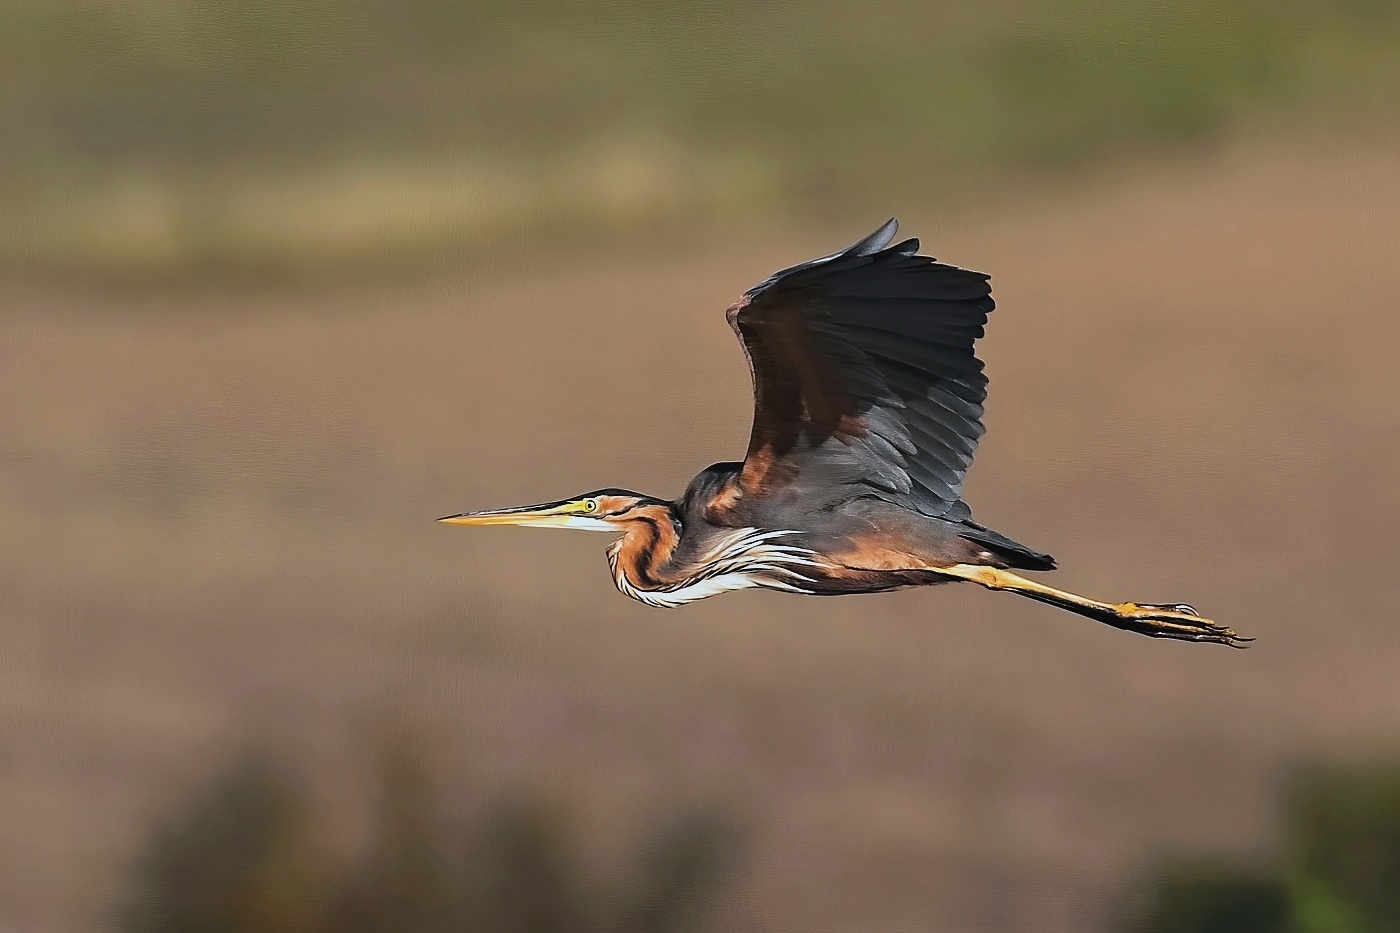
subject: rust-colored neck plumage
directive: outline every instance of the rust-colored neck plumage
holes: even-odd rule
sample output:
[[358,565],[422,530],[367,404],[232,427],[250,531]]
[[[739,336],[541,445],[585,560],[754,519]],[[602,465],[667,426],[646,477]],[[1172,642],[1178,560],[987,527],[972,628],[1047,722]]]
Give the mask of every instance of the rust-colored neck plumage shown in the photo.
[[625,582],[637,590],[653,590],[668,586],[679,578],[671,569],[671,564],[680,543],[681,531],[679,520],[669,505],[660,503],[634,507],[627,515],[623,536],[609,547],[608,556],[620,586]]

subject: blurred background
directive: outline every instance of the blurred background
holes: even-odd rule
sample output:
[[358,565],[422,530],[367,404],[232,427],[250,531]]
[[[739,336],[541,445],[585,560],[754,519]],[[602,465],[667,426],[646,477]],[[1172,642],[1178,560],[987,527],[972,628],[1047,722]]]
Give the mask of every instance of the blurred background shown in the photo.
[[[1394,570],[1400,416],[1394,311],[1400,297],[1400,8],[1388,0],[859,0],[841,3],[427,0],[10,0],[0,5],[0,828],[0,929],[8,931],[636,931],[1363,931],[1400,929],[1400,643]],[[986,435],[966,491],[979,520],[1060,558],[1059,586],[1113,599],[1186,600],[1259,641],[1246,652],[1141,639],[1012,597],[956,587],[832,601],[748,592],[661,613],[615,593],[596,536],[445,528],[434,517],[619,485],[670,497],[704,464],[742,455],[750,412],[749,379],[722,309],[772,270],[846,246],[894,213],[932,256],[993,273],[999,307],[981,349],[992,379]]]

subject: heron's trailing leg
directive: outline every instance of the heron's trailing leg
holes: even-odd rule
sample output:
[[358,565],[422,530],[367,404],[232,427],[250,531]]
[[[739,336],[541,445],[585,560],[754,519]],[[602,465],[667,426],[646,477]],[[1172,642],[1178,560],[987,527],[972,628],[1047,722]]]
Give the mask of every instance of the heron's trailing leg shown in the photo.
[[940,569],[940,573],[968,580],[990,589],[1007,591],[1059,607],[1120,629],[1155,637],[1223,644],[1241,648],[1252,639],[1237,635],[1234,631],[1199,615],[1192,606],[1184,604],[1114,603],[1102,602],[1050,587],[998,568],[976,565],[962,564]]

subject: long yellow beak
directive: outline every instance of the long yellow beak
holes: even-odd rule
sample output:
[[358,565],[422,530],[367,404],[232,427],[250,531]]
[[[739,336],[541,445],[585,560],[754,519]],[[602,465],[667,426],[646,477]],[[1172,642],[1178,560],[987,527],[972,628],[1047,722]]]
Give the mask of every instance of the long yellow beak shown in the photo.
[[588,515],[591,507],[587,499],[560,502],[496,510],[472,512],[440,518],[440,522],[449,524],[481,526],[492,525],[515,525],[529,527],[558,527],[597,530],[612,530],[612,526]]

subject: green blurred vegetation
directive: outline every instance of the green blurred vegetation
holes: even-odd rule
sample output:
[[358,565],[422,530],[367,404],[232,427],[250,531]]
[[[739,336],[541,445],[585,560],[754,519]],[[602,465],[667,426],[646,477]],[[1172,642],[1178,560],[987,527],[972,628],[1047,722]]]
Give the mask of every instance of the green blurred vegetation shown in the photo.
[[[419,759],[396,747],[380,761],[371,832],[357,854],[345,858],[326,844],[328,820],[298,779],[262,758],[245,759],[221,775],[152,834],[131,878],[119,926],[129,933],[462,933],[694,933],[715,928],[716,908],[740,860],[741,836],[733,822],[701,808],[673,812],[638,832],[642,843],[620,869],[599,870],[599,853],[572,844],[565,812],[533,797],[505,798],[464,817],[437,794]],[[1298,773],[1283,794],[1282,850],[1268,863],[1178,857],[1162,863],[1128,898],[1116,928],[1134,933],[1387,933],[1400,930],[1400,766],[1311,767]]]
[[816,216],[882,203],[881,212],[983,192],[1009,175],[1079,165],[1116,150],[1180,145],[1254,125],[1327,130],[1347,121],[1393,120],[1400,83],[1400,6],[1388,0],[1003,0],[988,3],[873,0],[816,5],[774,0],[708,0],[666,5],[617,0],[225,0],[9,0],[0,11],[0,263],[12,270],[289,274],[320,265],[372,267],[453,262],[522,238],[726,224],[775,215]]
[[119,926],[129,933],[483,933],[693,933],[712,928],[712,911],[736,860],[740,843],[733,824],[705,810],[678,813],[645,828],[644,842],[620,874],[590,871],[582,851],[571,846],[563,813],[531,797],[498,802],[469,819],[458,818],[434,792],[416,759],[394,754],[383,763],[372,835],[356,858],[340,858],[325,844],[326,830],[303,785],[262,758],[244,761],[223,775],[154,834],[133,876]]
[[1161,868],[1137,893],[1120,929],[1137,933],[1387,933],[1400,930],[1400,765],[1310,769],[1298,776],[1284,796],[1284,848],[1277,867],[1234,864],[1227,862],[1177,860]]

